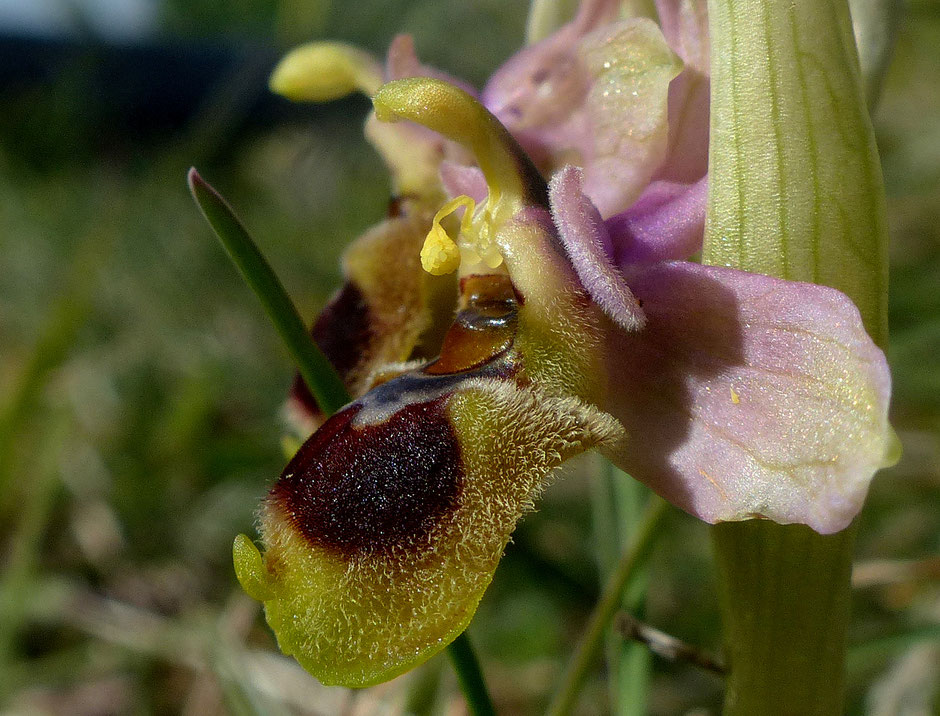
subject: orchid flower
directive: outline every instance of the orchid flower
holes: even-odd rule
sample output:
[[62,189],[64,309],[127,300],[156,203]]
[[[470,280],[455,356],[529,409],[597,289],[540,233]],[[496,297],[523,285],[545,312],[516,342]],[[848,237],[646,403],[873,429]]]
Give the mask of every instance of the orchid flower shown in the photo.
[[[562,462],[593,448],[679,507],[710,523],[762,518],[830,533],[845,529],[860,508],[873,473],[890,459],[889,375],[884,356],[868,337],[853,302],[834,289],[685,261],[700,250],[706,177],[701,92],[707,92],[707,46],[700,4],[659,2],[666,40],[648,19],[617,20],[612,3],[586,2],[572,23],[511,59],[478,97],[409,60],[411,71],[386,73],[387,83],[376,89],[377,69],[343,46],[340,65],[359,68],[341,88],[368,85],[376,112],[367,125],[397,177],[421,176],[398,215],[357,241],[347,258],[347,284],[315,327],[313,335],[355,364],[354,401],[323,423],[294,456],[260,508],[263,553],[244,535],[235,544],[236,572],[247,593],[261,601],[281,647],[324,683],[365,686],[392,678],[439,652],[467,627],[515,528]],[[457,314],[437,339],[429,283],[452,276]],[[421,357],[421,341],[437,348],[434,360]],[[361,345],[385,347],[361,355]],[[412,141],[414,152],[394,151]]]

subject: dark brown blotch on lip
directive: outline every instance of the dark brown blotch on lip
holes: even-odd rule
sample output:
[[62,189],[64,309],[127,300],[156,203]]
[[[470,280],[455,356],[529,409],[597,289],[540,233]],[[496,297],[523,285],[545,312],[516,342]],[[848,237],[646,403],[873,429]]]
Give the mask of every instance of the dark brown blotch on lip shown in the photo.
[[312,544],[338,551],[347,558],[361,552],[384,551],[398,546],[420,548],[423,540],[439,520],[458,506],[463,473],[458,441],[445,414],[444,397],[429,402],[406,405],[383,422],[371,425],[355,426],[353,420],[362,407],[354,405],[330,418],[304,445],[291,461],[269,495],[299,532]]
[[[352,281],[347,281],[322,311],[311,330],[312,337],[349,388],[356,369],[368,353],[373,334],[370,325],[370,309],[359,289]],[[301,377],[296,375],[289,395],[313,415],[318,417],[321,412],[314,397]]]

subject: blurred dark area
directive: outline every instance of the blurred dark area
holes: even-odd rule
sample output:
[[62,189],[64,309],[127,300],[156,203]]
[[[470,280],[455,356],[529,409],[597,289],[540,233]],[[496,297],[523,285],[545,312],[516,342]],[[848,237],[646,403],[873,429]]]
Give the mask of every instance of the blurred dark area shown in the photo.
[[274,46],[187,42],[121,45],[62,39],[43,39],[0,35],[0,100],[5,108],[2,129],[6,144],[37,168],[48,169],[54,162],[87,161],[94,155],[119,157],[140,147],[152,150],[180,135],[206,107],[208,99],[225,95],[228,110],[234,119],[229,142],[237,143],[249,122],[256,130],[282,120],[291,105],[266,92],[266,79],[279,56]]
[[[421,59],[478,85],[522,43],[527,2],[426,0],[164,0],[137,0],[146,17],[131,28],[107,28],[113,7],[102,1],[0,0],[0,714],[458,714],[464,707],[448,663],[441,657],[387,685],[360,692],[324,688],[279,652],[257,605],[237,587],[231,564],[231,541],[238,532],[253,534],[255,506],[284,465],[282,406],[293,375],[288,355],[192,203],[184,173],[193,164],[229,198],[307,319],[312,319],[339,283],[339,256],[349,241],[384,216],[389,197],[388,174],[360,131],[370,103],[359,96],[324,105],[291,104],[267,91],[267,75],[286,49],[303,41],[329,38],[352,42],[380,57],[396,32],[411,32]],[[849,662],[850,714],[936,714],[940,676],[940,135],[940,6],[929,0],[911,0],[874,119],[887,184],[892,235],[891,347],[895,391],[893,421],[906,451],[899,465],[878,475],[859,525],[855,608]],[[470,629],[501,714],[539,713],[596,599],[602,564],[591,528],[591,497],[604,467],[589,458],[572,465],[520,527]],[[720,627],[705,527],[676,513],[653,559],[640,611],[650,623],[709,650],[719,648]],[[646,714],[718,714],[722,682],[710,673],[646,656],[652,682]],[[50,27],[3,25],[15,3],[62,10]],[[579,714],[606,714],[606,674],[599,665],[582,698]]]
[[281,53],[273,42],[189,40],[119,44],[76,39],[27,37],[8,35],[0,37],[0,100],[5,110],[0,117],[0,134],[10,158],[40,172],[70,163],[79,164],[95,160],[132,161],[158,153],[169,144],[188,144],[204,159],[228,156],[252,134],[282,123],[308,121],[364,114],[368,100],[358,96],[326,105],[302,107],[269,92],[266,81]]

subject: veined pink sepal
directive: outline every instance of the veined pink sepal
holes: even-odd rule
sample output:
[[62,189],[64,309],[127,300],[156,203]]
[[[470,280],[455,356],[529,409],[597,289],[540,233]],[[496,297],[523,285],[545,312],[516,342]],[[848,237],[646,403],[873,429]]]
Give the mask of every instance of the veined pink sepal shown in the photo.
[[894,443],[887,416],[891,377],[883,354],[866,334],[854,303],[834,289],[722,268],[675,262],[631,269],[626,276],[649,321],[641,332],[612,332],[608,348],[611,394],[602,407],[622,421],[630,439],[610,456],[625,470],[686,511],[711,523],[762,517],[784,524],[803,523],[824,534],[844,530],[860,509],[875,471],[892,461]]

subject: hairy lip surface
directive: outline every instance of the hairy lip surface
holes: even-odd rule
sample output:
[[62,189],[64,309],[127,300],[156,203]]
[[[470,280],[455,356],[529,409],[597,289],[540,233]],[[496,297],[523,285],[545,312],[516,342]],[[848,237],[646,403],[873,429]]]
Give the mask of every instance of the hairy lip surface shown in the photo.
[[268,497],[282,510],[297,530],[312,544],[333,550],[348,558],[362,552],[386,551],[395,548],[420,548],[423,540],[442,517],[456,508],[459,502],[463,473],[459,444],[445,413],[445,399],[441,397],[428,402],[408,405],[392,414],[387,420],[375,424],[357,425],[352,421],[363,407],[355,404],[329,419],[293,458]]

